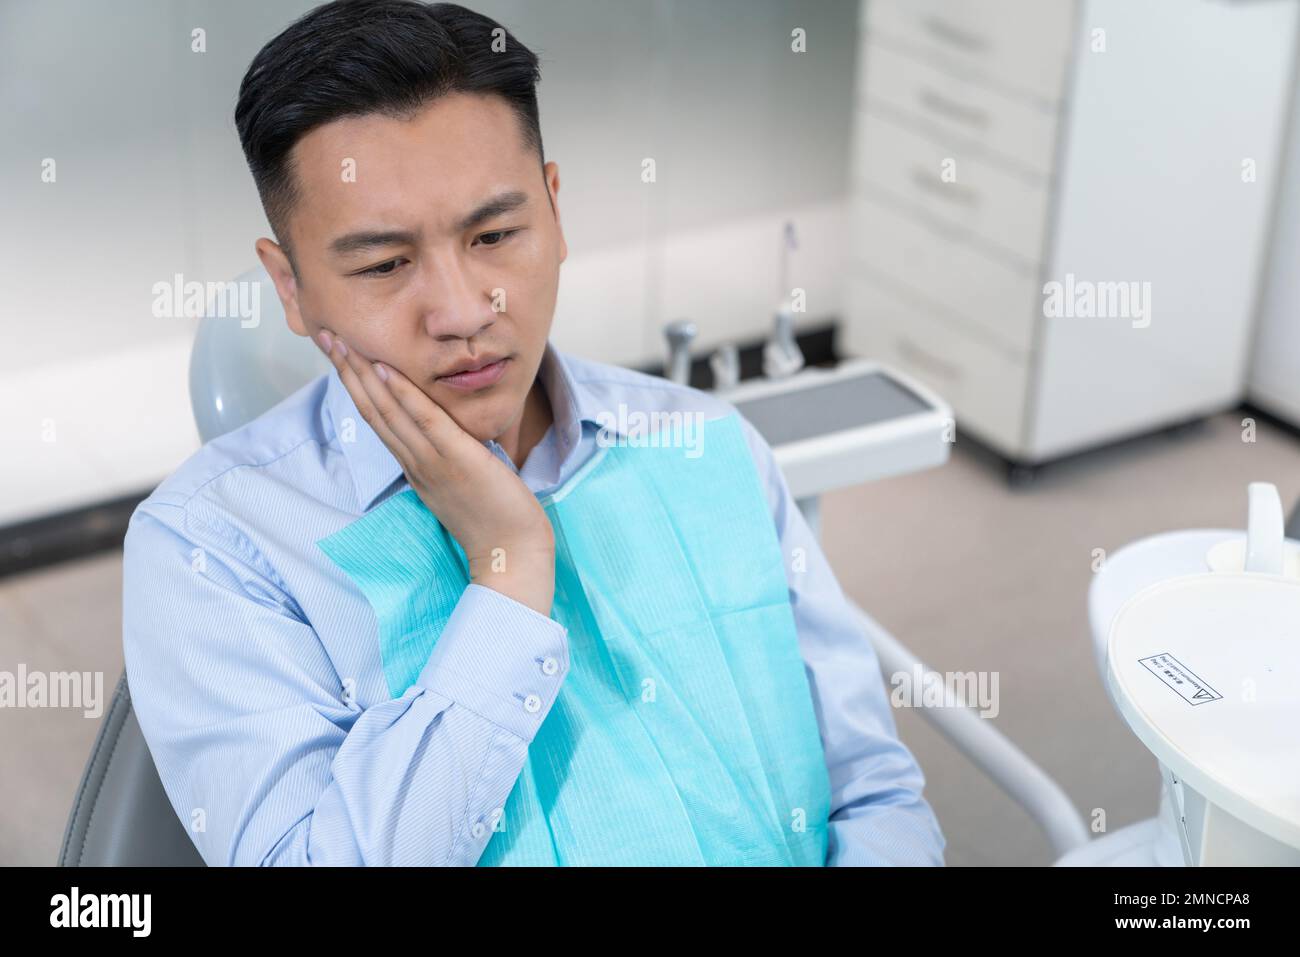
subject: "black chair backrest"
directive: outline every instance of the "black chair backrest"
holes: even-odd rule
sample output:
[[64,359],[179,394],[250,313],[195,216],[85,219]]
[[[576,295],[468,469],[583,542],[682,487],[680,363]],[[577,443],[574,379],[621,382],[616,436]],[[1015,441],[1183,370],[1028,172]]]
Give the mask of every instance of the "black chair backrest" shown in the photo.
[[109,709],[103,721],[73,803],[58,862],[60,866],[202,866],[206,865],[166,795],[132,707],[125,673],[118,683]]

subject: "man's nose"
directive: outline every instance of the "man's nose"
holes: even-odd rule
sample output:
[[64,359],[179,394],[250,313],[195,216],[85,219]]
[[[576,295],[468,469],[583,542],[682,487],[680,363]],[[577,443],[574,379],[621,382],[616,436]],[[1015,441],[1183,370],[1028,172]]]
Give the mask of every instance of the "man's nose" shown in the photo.
[[438,258],[428,276],[421,301],[422,319],[429,335],[438,340],[469,339],[491,324],[495,318],[490,290],[484,288],[472,270],[453,253]]

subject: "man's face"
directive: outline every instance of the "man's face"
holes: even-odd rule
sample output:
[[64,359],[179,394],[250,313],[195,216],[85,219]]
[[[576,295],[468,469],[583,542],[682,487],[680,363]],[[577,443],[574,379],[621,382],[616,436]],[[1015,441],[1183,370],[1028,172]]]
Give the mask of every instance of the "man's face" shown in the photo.
[[[296,143],[290,158],[301,195],[288,224],[298,282],[278,246],[264,238],[257,249],[274,280],[294,333],[313,336],[327,328],[366,358],[395,367],[479,441],[498,438],[518,420],[543,355],[555,307],[560,265],[568,255],[558,217],[558,168],[548,162],[544,179],[535,152],[525,148],[517,118],[503,100],[494,96],[455,94],[437,99],[409,122],[377,115],[344,118],[316,128]],[[508,356],[501,379],[475,392],[457,388],[439,378],[461,364]],[[468,218],[491,201],[504,199],[510,208],[470,222]]]

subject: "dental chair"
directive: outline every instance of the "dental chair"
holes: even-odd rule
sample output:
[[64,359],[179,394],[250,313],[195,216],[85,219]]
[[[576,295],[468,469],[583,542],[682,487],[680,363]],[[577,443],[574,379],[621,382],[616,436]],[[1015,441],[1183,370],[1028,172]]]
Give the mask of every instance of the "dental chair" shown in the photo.
[[58,859],[58,866],[204,866],[202,859],[168,799],[135,716],[124,673],[118,683],[75,796]]
[[[166,795],[133,710],[125,673],[118,683],[76,793],[59,855],[58,866],[205,866],[202,859]],[[269,275],[261,268],[241,275],[235,282],[256,282],[255,315],[250,319],[215,316],[213,306],[201,321],[192,350],[189,377],[191,404],[202,443],[243,425],[331,367],[319,350],[287,329],[282,308]]]
[[[203,861],[167,797],[131,707],[130,693],[125,674],[118,684],[75,797],[58,862],[60,866],[203,865]],[[314,345],[288,331],[282,307],[269,276],[261,267],[239,276],[236,282],[256,283],[256,322],[210,314],[201,320],[191,356],[189,383],[191,404],[203,443],[243,425],[331,367]],[[1088,826],[1060,787],[1009,740],[971,708],[949,697],[942,707],[919,707],[921,715],[1030,815],[1047,836],[1057,858],[1103,843],[1090,840]],[[872,641],[884,675],[932,671],[858,606],[854,606],[861,626]],[[1104,852],[1091,863],[1114,863]]]

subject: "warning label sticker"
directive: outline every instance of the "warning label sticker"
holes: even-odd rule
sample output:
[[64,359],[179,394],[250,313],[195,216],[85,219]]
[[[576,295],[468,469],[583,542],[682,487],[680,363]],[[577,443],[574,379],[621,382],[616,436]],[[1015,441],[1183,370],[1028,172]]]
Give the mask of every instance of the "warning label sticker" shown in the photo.
[[1138,660],[1142,665],[1191,705],[1198,705],[1221,699],[1222,696],[1188,668],[1170,654],[1162,653]]

